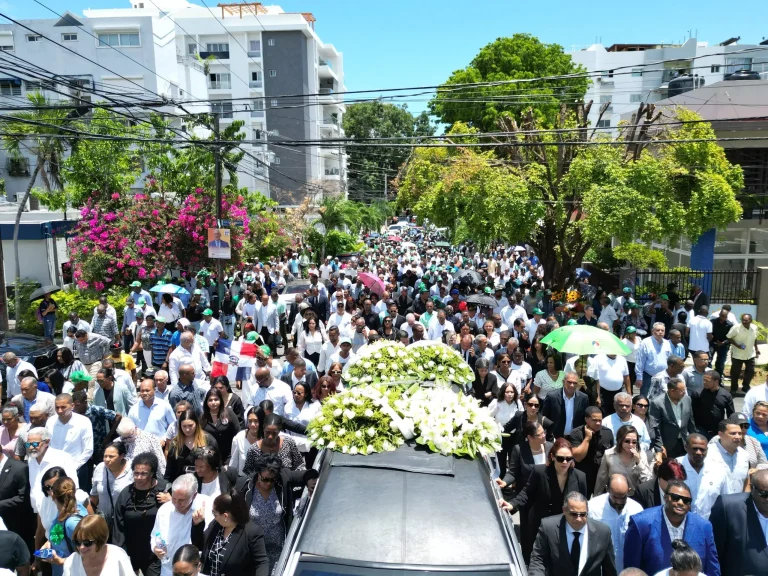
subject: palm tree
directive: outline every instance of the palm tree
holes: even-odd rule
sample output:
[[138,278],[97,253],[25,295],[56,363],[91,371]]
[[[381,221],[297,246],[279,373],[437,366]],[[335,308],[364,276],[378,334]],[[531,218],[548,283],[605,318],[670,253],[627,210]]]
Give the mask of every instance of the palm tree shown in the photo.
[[[18,323],[20,311],[19,293],[20,275],[19,247],[18,240],[20,221],[36,180],[40,177],[47,192],[63,189],[60,174],[60,165],[62,156],[68,144],[63,137],[66,133],[61,130],[66,120],[84,114],[83,108],[79,108],[71,111],[50,101],[41,92],[34,92],[26,95],[33,109],[29,111],[17,112],[11,115],[15,120],[8,121],[7,128],[8,135],[3,137],[4,145],[11,159],[24,159],[23,150],[31,155],[36,162],[24,194],[18,205],[14,228],[13,241],[15,260],[15,318]],[[5,308],[2,313],[4,317],[8,313]]]
[[313,222],[312,226],[316,228],[322,228],[320,231],[323,236],[323,240],[321,252],[321,262],[325,257],[326,241],[327,233],[332,230],[341,229],[353,223],[354,219],[354,208],[349,201],[339,197],[327,196],[322,199],[317,210],[319,215],[318,219]]

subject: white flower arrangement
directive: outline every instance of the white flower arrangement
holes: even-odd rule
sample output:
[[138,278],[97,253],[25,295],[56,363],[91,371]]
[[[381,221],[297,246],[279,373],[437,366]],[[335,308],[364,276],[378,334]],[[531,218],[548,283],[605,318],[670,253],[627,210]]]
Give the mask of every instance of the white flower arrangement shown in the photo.
[[407,347],[414,362],[414,369],[417,374],[417,379],[422,381],[427,380],[434,381],[438,384],[456,384],[463,387],[474,381],[474,373],[471,368],[457,351],[443,343],[431,341],[419,341]]

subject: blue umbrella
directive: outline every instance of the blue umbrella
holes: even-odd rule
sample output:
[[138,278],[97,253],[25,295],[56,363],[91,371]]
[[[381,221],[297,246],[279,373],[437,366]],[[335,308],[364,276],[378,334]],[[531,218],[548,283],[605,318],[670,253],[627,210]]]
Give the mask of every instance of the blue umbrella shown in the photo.
[[173,294],[177,294],[190,295],[189,291],[184,287],[169,283],[165,284],[159,284],[151,288],[150,292],[166,293]]
[[577,278],[586,278],[592,275],[591,274],[591,273],[582,268],[576,268],[575,272]]

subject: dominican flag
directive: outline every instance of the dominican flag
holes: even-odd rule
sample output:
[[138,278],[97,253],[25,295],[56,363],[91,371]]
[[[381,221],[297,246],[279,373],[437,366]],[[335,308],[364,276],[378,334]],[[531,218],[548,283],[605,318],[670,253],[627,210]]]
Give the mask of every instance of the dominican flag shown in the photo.
[[250,342],[232,341],[224,339],[219,339],[213,355],[212,363],[211,378],[222,375],[227,376],[231,384],[238,380],[243,381],[248,379],[255,364],[256,351],[257,345]]

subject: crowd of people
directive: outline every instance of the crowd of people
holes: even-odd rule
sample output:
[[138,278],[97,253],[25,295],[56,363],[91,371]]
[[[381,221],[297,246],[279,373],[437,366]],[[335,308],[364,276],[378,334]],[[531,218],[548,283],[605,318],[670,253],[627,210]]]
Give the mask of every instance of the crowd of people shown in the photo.
[[[699,288],[684,302],[670,285],[668,292],[641,305],[628,287],[606,292],[594,287],[582,312],[553,299],[538,259],[523,248],[498,245],[480,253],[472,244],[438,248],[428,234],[412,247],[384,243],[344,262],[327,256],[318,267],[293,255],[231,274],[220,287],[212,277],[190,278],[188,302],[167,293],[156,298],[136,280],[126,303],[101,298],[90,323],[69,312],[54,366],[45,373],[11,353],[6,354],[0,446],[0,514],[9,546],[0,546],[0,566],[24,575],[31,565],[47,574],[186,574],[267,576],[275,566],[294,517],[305,510],[319,476],[313,465],[317,454],[304,433],[325,398],[342,390],[342,372],[361,347],[380,339],[411,343],[426,339],[451,345],[475,372],[475,380],[462,391],[489,409],[505,433],[498,459],[504,509],[520,514],[520,545],[531,574],[553,574],[570,561],[574,573],[609,574],[631,569],[656,573],[768,574],[768,563],[761,562],[768,516],[768,393],[765,383],[751,388],[758,334],[748,314],[736,320],[727,305],[710,316],[706,295]],[[632,351],[630,355],[569,355],[541,343],[550,331],[575,323],[613,332]],[[220,339],[257,343],[255,367],[238,370],[235,378],[211,374],[214,353]],[[740,383],[747,393],[743,412],[737,413],[722,371],[731,356],[731,390]],[[279,297],[283,287],[300,278],[308,279],[306,290],[287,303]],[[46,296],[38,309],[43,319],[59,310],[53,297]],[[114,306],[123,306],[121,326]]]

